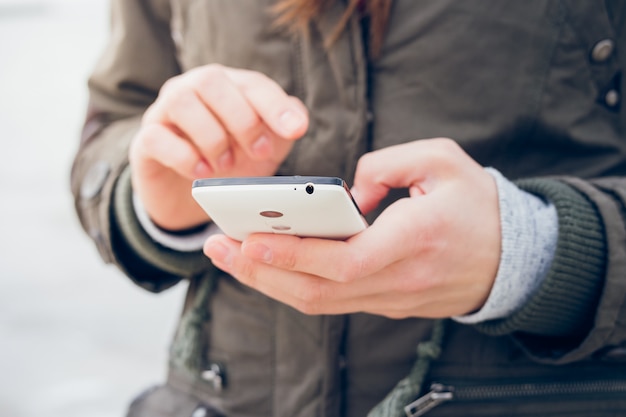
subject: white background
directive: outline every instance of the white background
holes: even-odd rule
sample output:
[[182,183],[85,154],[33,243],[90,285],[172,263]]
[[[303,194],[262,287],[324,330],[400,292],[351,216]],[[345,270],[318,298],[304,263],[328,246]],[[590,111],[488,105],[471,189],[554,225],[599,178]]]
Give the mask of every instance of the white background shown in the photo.
[[181,305],[184,288],[180,286],[161,295],[150,294],[136,287],[114,268],[102,263],[93,245],[79,228],[69,190],[69,174],[73,155],[78,145],[80,128],[86,105],[86,79],[104,45],[108,31],[109,14],[107,0],[0,0],[0,219],[0,417],[122,417],[128,403],[139,391],[164,379],[168,346]]

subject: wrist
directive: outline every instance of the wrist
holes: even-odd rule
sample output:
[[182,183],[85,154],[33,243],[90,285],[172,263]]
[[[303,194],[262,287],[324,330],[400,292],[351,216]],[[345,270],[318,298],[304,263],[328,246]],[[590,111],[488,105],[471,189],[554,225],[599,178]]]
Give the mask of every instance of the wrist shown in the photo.
[[184,252],[191,252],[201,250],[204,243],[208,237],[221,232],[215,224],[210,222],[190,227],[184,229],[174,230],[165,229],[154,222],[150,217],[137,194],[133,194],[132,199],[135,214],[139,223],[147,234],[156,242],[168,248]]
[[501,247],[500,263],[494,284],[485,303],[478,311],[454,319],[460,322],[471,324],[508,317],[523,306],[539,288],[548,271],[555,252],[558,233],[558,217],[554,205],[532,194],[522,190],[502,176],[497,170],[486,168],[497,183],[502,242]]

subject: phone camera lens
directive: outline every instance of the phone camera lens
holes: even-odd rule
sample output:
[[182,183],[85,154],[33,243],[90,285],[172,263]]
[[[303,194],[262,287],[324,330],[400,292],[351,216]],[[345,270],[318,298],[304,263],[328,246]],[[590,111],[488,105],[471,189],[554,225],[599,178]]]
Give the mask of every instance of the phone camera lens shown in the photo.
[[311,183],[307,183],[305,186],[305,191],[309,194],[313,194],[314,190],[314,185]]

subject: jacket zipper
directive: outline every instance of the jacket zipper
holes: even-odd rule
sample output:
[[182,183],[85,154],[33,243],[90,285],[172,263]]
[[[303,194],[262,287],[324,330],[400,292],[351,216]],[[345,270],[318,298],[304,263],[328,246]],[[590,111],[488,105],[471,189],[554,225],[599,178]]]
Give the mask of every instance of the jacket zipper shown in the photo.
[[408,417],[415,417],[422,416],[443,403],[451,401],[484,401],[517,398],[525,398],[560,395],[573,395],[596,394],[608,395],[613,394],[626,394],[626,381],[612,380],[597,380],[593,381],[559,382],[546,382],[519,384],[508,384],[473,386],[456,386],[437,383],[432,384],[429,392],[405,407],[405,412]]

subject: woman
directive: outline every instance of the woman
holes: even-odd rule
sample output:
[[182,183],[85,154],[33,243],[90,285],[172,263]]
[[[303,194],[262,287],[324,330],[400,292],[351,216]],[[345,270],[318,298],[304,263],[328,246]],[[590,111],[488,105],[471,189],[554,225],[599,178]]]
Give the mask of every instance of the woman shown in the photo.
[[[624,7],[619,2],[534,1],[522,3],[388,0],[350,1],[285,0],[281,1],[199,0],[129,2],[114,0],[112,39],[90,80],[90,109],[71,177],[78,215],[106,261],[116,263],[130,278],[149,291],[162,291],[182,280],[189,280],[188,298],[173,347],[167,383],[140,396],[130,407],[129,415],[198,416],[393,416],[397,415],[468,416],[614,416],[626,411],[624,351],[624,208],[626,155],[620,99]],[[241,243],[222,236],[189,194],[194,178],[265,175],[325,175],[345,178],[371,226],[344,242],[255,234]]]

